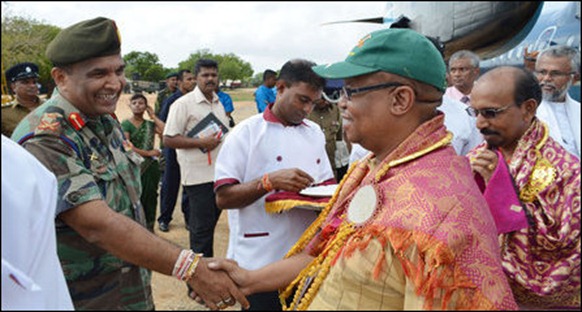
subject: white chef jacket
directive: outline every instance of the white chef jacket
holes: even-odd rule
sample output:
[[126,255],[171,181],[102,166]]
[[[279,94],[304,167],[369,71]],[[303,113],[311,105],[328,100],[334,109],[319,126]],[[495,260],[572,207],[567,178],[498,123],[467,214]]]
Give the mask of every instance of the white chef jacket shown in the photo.
[[[217,158],[215,172],[215,190],[226,184],[244,183],[261,177],[266,173],[288,168],[299,168],[312,176],[315,182],[321,182],[335,178],[325,148],[325,137],[319,126],[310,120],[304,119],[302,124],[297,126],[284,126],[272,113],[271,106],[262,114],[258,114],[246,119],[236,126],[226,138]],[[317,216],[313,210],[293,209],[279,213],[272,214],[265,211],[265,195],[249,206],[228,210],[228,218],[230,233],[227,258],[236,260],[240,266],[246,269],[257,269],[283,258],[288,251]]]

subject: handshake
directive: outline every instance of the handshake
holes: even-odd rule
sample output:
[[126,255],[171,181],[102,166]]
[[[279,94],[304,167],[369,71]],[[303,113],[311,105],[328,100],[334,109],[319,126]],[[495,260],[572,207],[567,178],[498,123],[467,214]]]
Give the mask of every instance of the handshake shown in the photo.
[[[182,280],[186,281],[193,290],[189,294],[191,298],[204,305],[212,310],[224,309],[239,302],[243,309],[248,309],[250,305],[245,296],[250,294],[250,289],[245,286],[245,280],[248,278],[249,272],[239,267],[236,261],[228,259],[210,258],[202,258],[200,254],[194,254],[193,252],[184,250],[176,264],[173,274]],[[189,256],[194,260],[189,262]]]

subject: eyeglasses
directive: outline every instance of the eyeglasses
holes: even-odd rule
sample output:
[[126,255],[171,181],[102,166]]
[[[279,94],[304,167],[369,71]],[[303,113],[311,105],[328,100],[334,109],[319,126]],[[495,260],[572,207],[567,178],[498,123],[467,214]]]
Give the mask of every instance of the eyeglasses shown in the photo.
[[349,100],[351,100],[353,95],[356,94],[371,91],[376,90],[393,87],[403,86],[404,84],[396,82],[388,82],[390,83],[385,83],[381,84],[358,88],[354,88],[354,89],[346,87],[342,87],[341,95],[346,97]]
[[515,105],[516,104],[509,104],[509,105],[499,108],[494,108],[476,109],[472,107],[468,107],[466,108],[466,112],[472,117],[477,117],[480,113],[484,118],[488,119],[491,119],[496,118],[498,114],[502,112]]
[[540,70],[540,71],[537,70],[533,72],[538,76],[544,77],[549,74],[550,78],[554,78],[563,77],[569,75],[574,74],[574,72],[563,72],[555,70],[551,71],[544,70]]

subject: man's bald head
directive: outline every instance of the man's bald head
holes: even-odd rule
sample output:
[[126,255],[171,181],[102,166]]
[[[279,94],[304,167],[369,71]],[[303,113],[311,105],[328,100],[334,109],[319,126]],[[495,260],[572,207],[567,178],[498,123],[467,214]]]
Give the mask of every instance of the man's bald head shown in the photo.
[[538,82],[533,73],[522,68],[507,66],[501,66],[491,70],[482,75],[478,80],[474,90],[478,90],[487,87],[490,91],[495,90],[498,92],[512,92],[514,101],[519,106],[525,101],[529,99],[535,100],[538,105],[541,101],[541,89]]

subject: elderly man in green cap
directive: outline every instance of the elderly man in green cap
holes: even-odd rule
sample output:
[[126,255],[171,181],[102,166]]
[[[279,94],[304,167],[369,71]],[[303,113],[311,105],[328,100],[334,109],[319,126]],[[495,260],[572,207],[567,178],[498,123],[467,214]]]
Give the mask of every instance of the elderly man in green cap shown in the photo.
[[117,102],[125,84],[124,63],[120,53],[120,37],[115,22],[107,18],[100,17],[80,22],[62,30],[47,48],[46,55],[53,64],[51,74],[57,86],[52,98],[19,123],[12,136],[56,175],[59,185],[59,195],[56,212],[56,225],[58,253],[72,298],[76,309],[115,310],[154,310],[154,306],[150,284],[152,270],[186,281],[198,292],[212,309],[224,308],[239,301],[244,308],[249,303],[224,272],[217,274],[207,268],[207,259],[189,250],[185,250],[149,232],[145,227],[144,212],[139,200],[141,187],[139,167],[142,158],[132,150],[114,114]]
[[212,269],[226,269],[246,294],[279,288],[281,303],[291,310],[389,310],[458,309],[462,310],[517,309],[516,305],[501,266],[495,224],[485,201],[473,180],[470,166],[465,157],[458,156],[450,144],[452,135],[444,125],[444,115],[437,111],[445,89],[445,63],[431,41],[411,29],[385,29],[368,34],[358,42],[344,62],[313,67],[315,72],[327,79],[344,79],[345,84],[339,104],[342,111],[343,125],[347,138],[372,152],[365,159],[354,164],[319,217],[290,250],[285,259],[254,271],[240,269],[230,262],[220,261],[211,264]]

